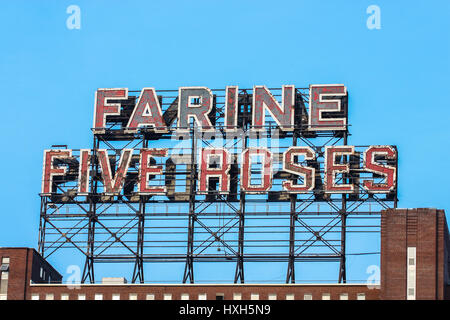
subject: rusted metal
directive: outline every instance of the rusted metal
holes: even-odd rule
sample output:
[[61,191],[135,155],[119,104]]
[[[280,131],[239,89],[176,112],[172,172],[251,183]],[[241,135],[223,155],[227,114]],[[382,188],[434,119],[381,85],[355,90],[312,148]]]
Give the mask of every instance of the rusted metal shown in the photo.
[[[82,282],[95,282],[95,265],[102,263],[130,262],[134,264],[132,282],[144,282],[144,266],[153,262],[184,262],[185,270],[179,281],[190,283],[196,282],[194,265],[205,262],[235,262],[234,283],[244,283],[248,262],[285,262],[287,266],[286,282],[294,283],[297,277],[305,275],[295,271],[295,264],[319,261],[339,262],[337,282],[348,281],[346,263],[347,235],[353,232],[370,233],[379,231],[379,226],[372,224],[350,224],[361,218],[378,219],[381,209],[397,206],[397,154],[395,146],[348,146],[347,96],[345,87],[314,87],[311,95],[309,90],[292,87],[240,89],[234,85],[226,89],[208,91],[204,88],[186,88],[182,90],[142,90],[138,101],[135,92],[124,89],[101,89],[97,92],[94,125],[94,141],[92,149],[70,149],[47,150],[45,154],[40,218],[39,251],[45,257],[71,250],[81,253],[85,260]],[[252,158],[262,160],[254,166],[249,165]],[[278,239],[276,234],[288,233],[288,238]],[[255,142],[267,141],[267,145],[255,147]],[[337,110],[334,117],[329,114],[330,110]],[[254,97],[254,89],[262,91]],[[311,107],[315,115],[307,114]],[[327,116],[320,118],[322,110]],[[241,164],[235,160],[245,158]]]

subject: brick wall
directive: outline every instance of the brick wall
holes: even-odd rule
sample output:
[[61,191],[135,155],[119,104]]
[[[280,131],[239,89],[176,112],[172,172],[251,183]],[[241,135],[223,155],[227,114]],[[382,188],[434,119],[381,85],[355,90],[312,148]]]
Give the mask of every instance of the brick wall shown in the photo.
[[74,300],[78,299],[78,294],[85,294],[87,300],[93,300],[96,294],[103,294],[103,300],[112,300],[112,294],[120,294],[121,299],[129,300],[129,293],[137,294],[137,300],[145,300],[148,294],[153,294],[156,300],[163,300],[165,294],[172,294],[172,300],[180,300],[181,294],[188,293],[190,299],[197,300],[199,294],[206,294],[208,300],[215,300],[217,294],[223,294],[225,300],[233,300],[233,293],[240,293],[243,300],[250,300],[252,294],[259,294],[259,300],[267,300],[269,294],[277,294],[277,299],[281,300],[285,300],[287,294],[293,294],[295,300],[303,300],[305,294],[311,294],[313,300],[322,300],[322,293],[329,293],[332,300],[339,300],[342,293],[348,293],[348,300],[357,300],[357,294],[365,294],[365,300],[378,300],[380,290],[376,288],[370,289],[364,284],[352,285],[354,284],[330,285],[304,285],[299,284],[279,285],[258,285],[244,284],[222,285],[218,284],[212,285],[189,284],[183,285],[155,285],[140,284],[136,285],[81,285],[79,289],[70,289],[65,285],[34,285],[30,287],[27,298],[30,299],[32,294],[39,294],[39,299],[46,299],[46,294],[53,294],[55,300],[59,300],[62,294],[68,294],[70,300]]
[[30,278],[29,266],[31,266],[32,256],[30,253],[31,249],[27,248],[0,248],[0,258],[8,257],[10,259],[9,268],[8,291],[7,289],[8,299],[13,300],[22,300],[25,298],[27,287],[26,283]]
[[313,300],[322,299],[323,293],[329,293],[332,300],[340,299],[341,294],[348,294],[348,300],[355,300],[358,294],[364,294],[366,300],[389,299],[398,299],[402,300],[407,298],[407,247],[416,247],[416,299],[450,299],[449,275],[450,241],[444,211],[433,209],[392,209],[381,212],[381,279],[380,288],[370,289],[365,284],[303,285],[305,284],[267,285],[235,284],[223,285],[219,284],[211,285],[192,284],[178,285],[126,284],[118,285],[82,285],[77,289],[71,289],[65,284],[48,284],[48,277],[41,278],[40,269],[44,268],[53,281],[61,282],[62,276],[33,249],[27,248],[0,248],[0,258],[9,257],[10,263],[8,289],[8,299],[31,299],[32,295],[38,294],[40,299],[45,299],[49,293],[56,299],[61,299],[61,294],[68,295],[70,299],[78,299],[78,294],[85,294],[87,300],[93,300],[96,294],[103,294],[103,300],[111,299],[113,294],[120,294],[122,299],[129,299],[129,293],[137,294],[137,299],[146,299],[148,294],[152,294],[156,300],[164,299],[164,294],[172,294],[172,299],[177,300],[181,298],[181,294],[189,293],[191,299],[198,299],[198,294],[206,294],[208,299],[216,299],[216,294],[223,294],[226,300],[233,300],[233,293],[240,293],[243,300],[249,300],[252,294],[259,294],[259,300],[266,300],[269,294],[277,294],[277,299],[284,300],[288,294],[293,295],[295,300],[303,300],[305,294],[312,295]]
[[407,247],[416,247],[416,299],[444,299],[446,288],[446,277],[448,246],[448,231],[444,210],[424,209],[391,209],[382,212],[381,223],[381,299],[407,299]]
[[[0,259],[7,257],[10,259],[9,267],[8,286],[7,295],[9,300],[24,300],[27,295],[28,297],[28,292],[30,281],[37,283],[41,283],[48,282],[48,276],[50,276],[53,282],[62,282],[62,276],[46,261],[34,249],[28,248],[0,248]],[[46,271],[46,278],[42,279],[40,276],[40,268],[43,267]]]

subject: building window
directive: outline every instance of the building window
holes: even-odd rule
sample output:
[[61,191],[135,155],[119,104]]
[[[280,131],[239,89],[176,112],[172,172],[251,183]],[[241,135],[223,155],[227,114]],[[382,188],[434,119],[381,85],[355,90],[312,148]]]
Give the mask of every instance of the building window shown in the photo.
[[10,258],[8,257],[3,257],[1,262],[0,271],[0,299],[3,300],[7,300],[8,285],[9,273],[9,268]]
[[294,300],[294,294],[286,294],[285,299],[288,300]]
[[137,297],[137,293],[130,293],[129,296],[129,300],[137,300],[138,296]]
[[39,294],[31,294],[31,300],[39,300]]
[[9,276],[9,272],[2,272],[2,276],[1,279],[3,279],[8,280]]
[[185,293],[181,294],[181,300],[189,300],[189,294],[188,293]]
[[120,294],[116,293],[114,294],[112,294],[112,300],[120,300]]
[[416,247],[408,247],[407,250],[407,300],[415,300],[416,298]]
[[1,271],[0,289],[0,295],[7,295],[9,272],[10,271],[3,271],[2,273]]
[[54,294],[50,293],[51,294],[46,294],[46,300],[54,300]]
[[304,300],[313,300],[312,294],[311,293],[308,293],[304,294]]
[[202,293],[198,295],[198,300],[207,300],[207,294],[206,293]]
[[340,296],[340,300],[348,300],[348,293],[341,293]]
[[86,295],[84,294],[78,294],[78,300],[86,300]]
[[172,300],[172,294],[171,293],[167,293],[163,295],[163,300]]
[[61,294],[61,300],[69,300],[69,294],[65,293]]
[[358,293],[357,296],[357,300],[365,300],[365,293]]
[[268,300],[277,300],[277,294],[275,293],[269,293],[268,296]]
[[99,293],[96,293],[94,299],[97,300],[103,300],[103,294]]
[[242,300],[242,294],[240,293],[233,293],[233,300]]
[[146,300],[155,300],[155,295],[153,294],[147,294],[146,296]]
[[322,300],[331,300],[331,296],[330,293],[323,293],[322,296]]
[[216,293],[216,300],[224,300],[224,293]]
[[251,300],[259,300],[259,294],[257,293],[251,293],[250,301]]

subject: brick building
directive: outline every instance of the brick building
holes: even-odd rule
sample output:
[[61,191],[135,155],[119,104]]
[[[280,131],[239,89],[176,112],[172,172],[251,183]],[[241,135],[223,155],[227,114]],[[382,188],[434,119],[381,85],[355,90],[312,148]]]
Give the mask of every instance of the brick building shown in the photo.
[[450,299],[449,284],[449,234],[444,211],[433,209],[392,209],[381,212],[381,282],[379,286],[369,288],[366,283],[358,284],[178,284],[173,285],[165,284],[129,284],[119,279],[107,279],[101,284],[82,284],[74,288],[62,283],[62,276],[33,249],[27,248],[0,248],[1,268],[0,299],[23,300],[138,300],[199,300],[214,299],[237,300],[269,300],[273,299],[288,300],[330,300],[428,299],[433,300]]

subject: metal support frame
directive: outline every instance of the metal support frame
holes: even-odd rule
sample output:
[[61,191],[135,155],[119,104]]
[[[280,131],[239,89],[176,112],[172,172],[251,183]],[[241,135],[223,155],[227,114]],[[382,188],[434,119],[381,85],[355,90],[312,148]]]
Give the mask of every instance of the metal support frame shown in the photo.
[[[347,203],[347,195],[342,193],[342,201],[340,214],[341,218],[341,245],[339,273],[338,283],[346,283],[346,237]],[[343,144],[347,146],[348,132],[344,132]],[[348,183],[348,179],[344,178],[344,183]],[[345,161],[347,164],[347,156],[344,156]]]
[[[84,284],[88,278],[90,283],[95,283],[94,268],[94,261],[95,239],[95,225],[97,218],[97,202],[96,204],[97,198],[96,196],[88,196],[89,206],[89,210],[87,214],[89,220],[88,227],[88,232],[87,247],[86,258],[81,281]],[[99,147],[99,141],[96,136],[94,136],[93,143],[93,158],[91,162],[91,171],[97,173],[99,170],[98,162],[96,160],[96,152]],[[98,178],[96,174],[90,186],[91,195],[96,195],[98,192]]]
[[[238,240],[238,255],[237,259],[235,275],[234,279],[234,283],[239,283],[237,282],[243,283],[245,282],[244,271],[244,252],[245,218],[245,205],[246,207],[245,198],[245,193],[241,191],[240,193],[239,212],[239,217]],[[242,149],[245,149],[247,146],[247,138],[246,134],[242,138]]]
[[[297,195],[293,194],[290,197],[290,213],[289,236],[289,259],[288,266],[287,270],[286,283],[295,283],[295,232],[296,210],[296,205]],[[295,146],[297,145],[297,133],[294,131],[292,139],[292,145]]]
[[[358,184],[358,198],[351,198],[347,195],[328,196],[318,193],[290,195],[286,198],[270,198],[269,194],[258,198],[247,195],[240,190],[228,196],[219,195],[213,191],[206,197],[197,193],[196,178],[198,171],[196,155],[199,148],[211,145],[192,127],[189,135],[192,143],[189,148],[180,148],[180,153],[190,154],[190,165],[183,169],[176,167],[169,177],[178,188],[183,177],[188,177],[190,183],[185,192],[178,191],[168,200],[160,197],[125,195],[110,198],[104,197],[99,190],[101,174],[96,154],[101,145],[118,154],[125,147],[149,147],[149,141],[153,144],[157,139],[170,140],[174,135],[173,129],[166,134],[155,134],[144,130],[136,134],[128,135],[119,130],[119,137],[113,128],[104,135],[94,135],[91,174],[90,194],[84,198],[73,194],[70,181],[57,184],[58,192],[66,197],[42,195],[41,200],[38,250],[46,258],[57,252],[73,249],[82,254],[85,259],[81,282],[95,283],[94,266],[99,263],[113,263],[122,262],[133,263],[132,282],[144,283],[144,265],[153,262],[172,262],[185,263],[182,283],[195,283],[194,263],[226,261],[235,263],[234,283],[245,283],[244,262],[287,262],[286,283],[296,283],[295,264],[299,262],[330,261],[339,263],[337,283],[347,283],[346,261],[347,235],[355,229],[348,221],[362,216],[379,219],[380,210],[398,206],[396,192],[390,198],[368,193]],[[340,144],[347,145],[349,132],[320,132],[305,135],[305,128],[300,127],[283,135],[282,139],[292,139],[292,146],[299,144],[310,146],[318,152],[317,167],[318,173],[323,171],[323,151],[325,146]],[[248,134],[249,122],[244,120],[242,125],[243,133],[229,142],[237,149],[235,157],[250,144]],[[250,119],[251,89],[241,89],[242,98],[239,103],[244,119]],[[162,106],[174,107],[172,91],[162,91]],[[289,241],[278,240],[274,235],[285,227],[289,227]],[[379,232],[379,225],[364,224],[357,226],[367,232]],[[166,223],[162,228],[161,221],[167,217],[185,225]],[[217,115],[224,116],[223,101],[217,104]],[[307,104],[308,89],[297,89]],[[215,98],[220,101],[224,99],[223,91],[215,90]],[[276,221],[267,231],[264,222],[271,219]],[[267,124],[268,138],[277,125]],[[223,205],[222,212],[216,212],[213,207],[218,204]],[[176,237],[180,232],[186,236],[183,241]],[[256,253],[261,248],[265,248],[267,254]],[[341,183],[346,183],[349,178],[343,176]],[[254,235],[251,241],[247,238],[247,233]],[[215,252],[211,249],[215,246],[221,250]],[[280,225],[280,220],[287,221],[286,225]],[[261,230],[254,225],[261,222]],[[216,124],[218,131],[222,130],[220,124]],[[169,250],[179,253],[165,253]],[[124,147],[123,141],[129,141]]]
[[[147,197],[141,195],[139,201],[139,212],[137,213],[138,217],[136,252],[136,259],[134,267],[132,279],[132,283],[136,283],[138,280],[140,283],[144,283],[144,261],[143,261],[145,237],[145,223],[146,207],[146,203]],[[142,148],[148,148],[148,141],[144,136],[142,143]]]
[[191,131],[191,163],[190,184],[189,207],[189,214],[187,246],[186,264],[183,279],[183,283],[189,282],[194,284],[194,231],[195,227],[196,215],[195,211],[196,207],[195,195],[196,185],[195,173],[197,172],[197,165],[196,160],[197,147],[196,130],[195,125]]
[[138,280],[140,283],[144,283],[144,269],[143,256],[144,252],[145,220],[145,197],[142,195],[139,204],[138,222],[137,231],[137,246],[136,250],[137,254],[132,278],[132,283],[136,283]]

